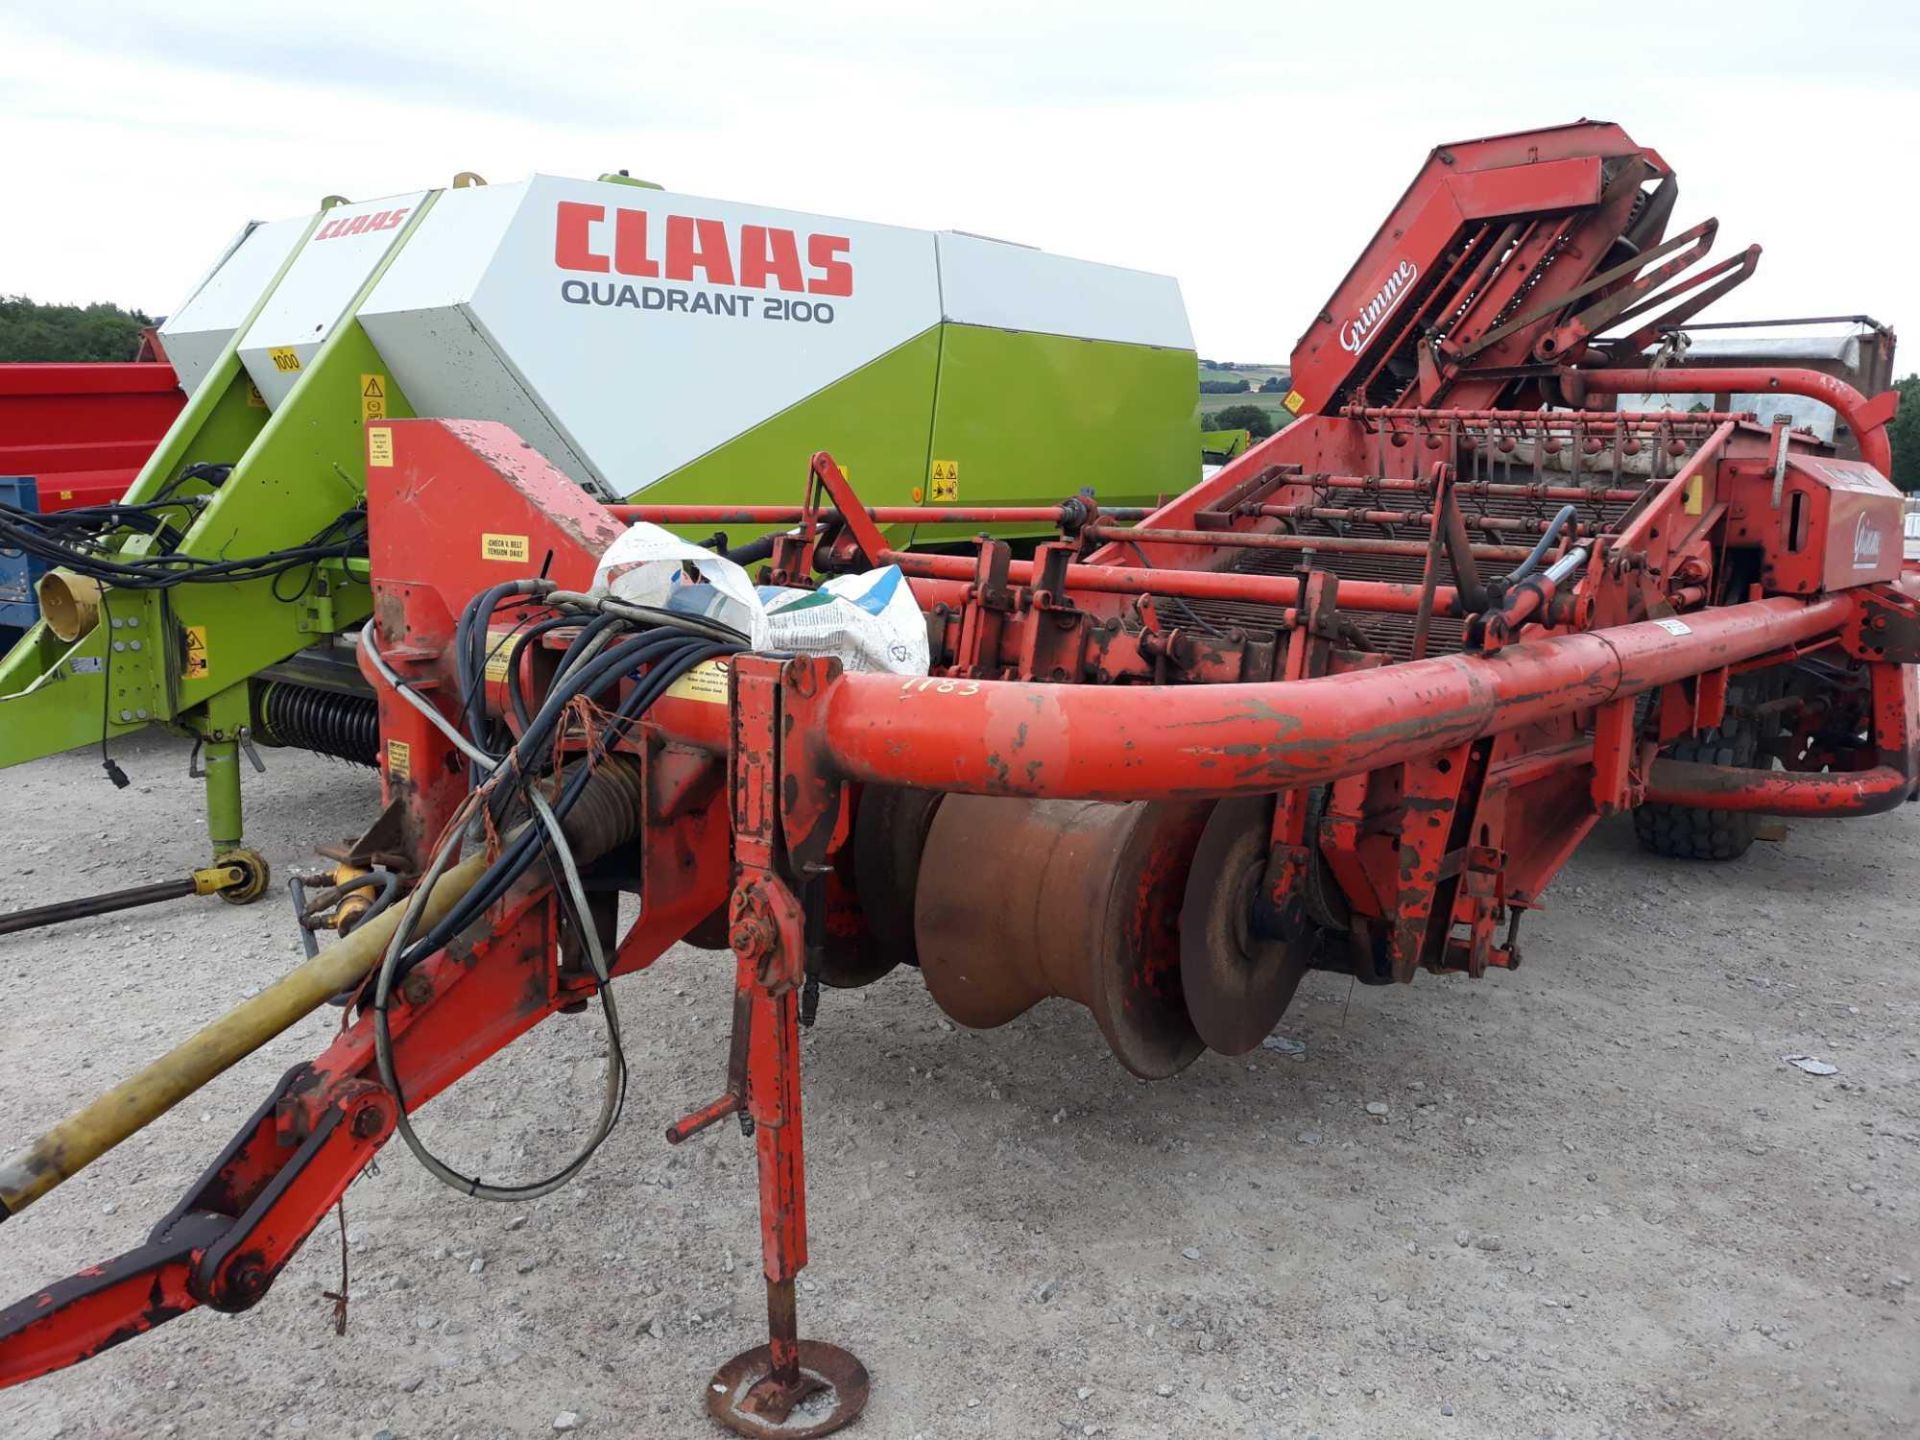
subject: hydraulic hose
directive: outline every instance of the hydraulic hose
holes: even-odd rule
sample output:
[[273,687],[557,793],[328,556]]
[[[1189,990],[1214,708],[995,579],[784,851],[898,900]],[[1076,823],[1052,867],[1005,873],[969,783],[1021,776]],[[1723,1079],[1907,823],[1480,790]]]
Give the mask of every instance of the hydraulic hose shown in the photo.
[[1552,548],[1567,525],[1572,522],[1577,512],[1574,505],[1566,504],[1554,517],[1524,561],[1504,578],[1508,585],[1516,584],[1534,571]]
[[[0,1220],[17,1213],[342,991],[359,984],[381,960],[406,910],[397,906],[375,916],[137,1073],[57,1124],[17,1154],[0,1161]],[[640,818],[635,762],[611,755],[592,768],[582,765],[567,773],[580,816],[561,820],[569,841],[583,866],[633,837]],[[415,908],[417,924],[436,925],[449,915],[491,869],[485,854],[476,854],[446,869]],[[509,846],[540,827],[532,823],[508,838]]]

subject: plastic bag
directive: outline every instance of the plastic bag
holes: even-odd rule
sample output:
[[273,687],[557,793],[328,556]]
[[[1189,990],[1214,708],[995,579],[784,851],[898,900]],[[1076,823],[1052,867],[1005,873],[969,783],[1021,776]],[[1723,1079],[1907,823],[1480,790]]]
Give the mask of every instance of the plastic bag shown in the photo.
[[832,655],[840,659],[847,670],[915,675],[927,675],[930,661],[926,622],[899,567],[891,565],[857,575],[831,577],[816,591],[788,591],[768,604],[773,649],[800,654]]
[[816,590],[756,588],[745,570],[734,562],[645,522],[633,525],[604,552],[595,571],[594,588],[631,603],[705,615],[747,636],[751,650],[838,657],[849,671],[927,675],[930,661],[925,620],[898,566],[829,579]]
[[[593,588],[630,603],[704,614],[748,637],[750,648],[761,651],[769,647],[770,634],[765,607],[745,569],[733,561],[684,540],[655,525],[637,522],[615,540],[601,556],[594,575]],[[696,587],[706,591],[696,596],[691,593]],[[687,575],[691,566],[698,578]]]

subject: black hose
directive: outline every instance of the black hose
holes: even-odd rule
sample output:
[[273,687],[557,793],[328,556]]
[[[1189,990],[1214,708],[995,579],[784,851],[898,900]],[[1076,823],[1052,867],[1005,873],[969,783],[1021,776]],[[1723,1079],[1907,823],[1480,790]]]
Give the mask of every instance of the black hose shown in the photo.
[[484,670],[486,658],[486,638],[493,614],[503,600],[521,590],[518,580],[493,585],[464,607],[457,624],[454,648],[456,677],[461,705],[461,729],[476,746],[486,750],[484,690]]
[[768,561],[771,557],[776,542],[780,537],[778,533],[770,533],[737,547],[722,552],[725,558],[743,567]]
[[1568,504],[1563,506],[1546,528],[1525,560],[1504,578],[1508,586],[1512,586],[1532,574],[1558,539],[1561,533],[1577,514],[1575,505]]
[[[548,697],[535,717],[535,724],[515,748],[530,763],[545,754],[544,737],[550,734],[554,721],[574,695],[597,695],[649,659],[654,665],[615,709],[612,722],[600,734],[585,764],[572,766],[551,808],[562,822],[592,777],[593,766],[629,722],[645,711],[685,672],[703,661],[744,648],[657,630],[636,640],[621,643],[585,667],[575,684]],[[484,913],[528,870],[546,844],[542,828],[530,825],[516,836],[461,900],[429,931],[411,942],[398,961],[396,979],[442,948]],[[535,778],[533,764],[522,764],[513,790]],[[637,646],[648,648],[636,658]]]
[[94,507],[75,520],[73,511],[47,515],[0,503],[0,548],[20,550],[53,566],[67,569],[113,587],[129,590],[164,590],[183,583],[210,583],[274,578],[324,560],[366,555],[365,514],[359,508],[340,515],[303,545],[250,557],[218,560],[172,553],[127,557],[106,553],[107,532],[129,529],[162,536],[168,527],[152,518],[164,509],[192,509],[192,500]]
[[541,636],[557,629],[576,624],[576,620],[569,616],[555,616],[539,622],[518,633],[514,638],[508,651],[506,666],[508,699],[515,718],[524,732],[531,719],[519,681],[522,657],[527,646]]

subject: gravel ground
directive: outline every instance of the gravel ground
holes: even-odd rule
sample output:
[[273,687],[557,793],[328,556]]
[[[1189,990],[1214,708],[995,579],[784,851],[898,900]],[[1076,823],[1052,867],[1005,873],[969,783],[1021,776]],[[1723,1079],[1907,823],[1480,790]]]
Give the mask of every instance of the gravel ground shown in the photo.
[[[1920,1196],[1920,994],[1912,970],[1920,911],[1920,808],[1868,821],[1804,826],[1731,866],[1683,865],[1640,856],[1625,825],[1603,826],[1528,923],[1526,967],[1479,982],[1423,977],[1408,991],[1311,978],[1271,1045],[1237,1061],[1209,1056],[1166,1083],[1134,1082],[1105,1052],[1089,1016],[1057,1000],[992,1033],[951,1030],[909,971],[854,994],[828,993],[806,1049],[812,1254],[801,1295],[803,1330],[855,1349],[873,1371],[873,1401],[854,1434],[931,1440],[983,1436],[1910,1437],[1920,1432]],[[680,949],[622,992],[634,1081],[626,1122],[575,1186],[526,1208],[472,1203],[432,1182],[398,1145],[348,1193],[352,1324],[336,1339],[323,1292],[339,1283],[337,1231],[329,1221],[250,1315],[193,1314],[82,1367],[0,1394],[4,1437],[482,1437],[551,1435],[569,1411],[585,1436],[707,1437],[699,1396],[713,1367],[763,1337],[750,1143],[728,1130],[670,1152],[661,1128],[720,1081],[730,960]],[[299,952],[278,900],[246,909],[190,901],[0,941],[0,1145],[9,1148],[281,973]],[[198,800],[181,745],[157,736],[118,748],[136,786],[115,793],[85,751],[6,773],[0,907],[176,874],[201,860]],[[138,1243],[286,1067],[322,1047],[336,1011],[275,1042],[0,1231],[4,1299]],[[423,1129],[440,1149],[493,1174],[527,1174],[568,1154],[595,1109],[605,1041],[591,1016],[550,1022],[428,1108]],[[368,774],[302,755],[276,754],[249,791],[251,831],[281,872],[372,813]],[[1839,1067],[1820,1079],[1785,1062],[1803,1053]]]

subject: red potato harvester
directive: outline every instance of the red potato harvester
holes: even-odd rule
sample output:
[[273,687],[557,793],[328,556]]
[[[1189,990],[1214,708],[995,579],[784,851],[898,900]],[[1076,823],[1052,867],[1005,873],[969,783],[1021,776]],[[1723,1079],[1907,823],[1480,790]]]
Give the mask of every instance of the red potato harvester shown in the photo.
[[[354,993],[346,1028],[318,1059],[294,1068],[144,1247],[50,1287],[0,1315],[0,1384],[68,1365],[198,1306],[246,1309],[396,1129],[442,1178],[483,1199],[546,1193],[586,1159],[533,1186],[492,1186],[428,1156],[405,1116],[548,1015],[601,999],[676,942],[732,953],[732,1039],[718,1093],[669,1129],[672,1144],[733,1118],[757,1148],[770,1341],[723,1366],[706,1395],[711,1414],[742,1435],[825,1435],[859,1413],[868,1377],[848,1351],[799,1336],[794,1281],[807,1259],[799,1053],[822,986],[865,985],[904,961],[961,1023],[999,1025],[1050,994],[1084,1004],[1122,1065],[1147,1078],[1259,1044],[1311,968],[1376,985],[1519,964],[1518,924],[1599,817],[1630,808],[1650,849],[1728,859],[1752,842],[1760,817],[1870,815],[1910,798],[1920,769],[1920,603],[1901,586],[1901,502],[1886,480],[1891,402],[1812,371],[1683,368],[1666,337],[1753,269],[1758,249],[1697,271],[1713,222],[1666,239],[1674,174],[1613,124],[1587,123],[1438,149],[1294,352],[1291,426],[1136,524],[1102,512],[1090,491],[1043,510],[869,512],[828,454],[815,455],[795,508],[602,506],[498,424],[411,419],[368,430],[373,621],[361,636],[362,667],[379,694],[386,809],[349,859],[400,875],[411,894],[0,1166],[0,1203],[13,1215],[191,1090],[342,990]],[[631,521],[785,526],[756,552],[773,584],[898,564],[925,613],[934,667],[926,677],[844,672],[832,658],[748,653],[739,635],[698,616],[632,606],[588,590],[597,559]],[[1715,406],[1623,413],[1608,396],[1811,394],[1835,408],[1859,459],[1779,419]],[[1053,526],[1028,559],[983,535],[961,554],[894,551],[879,524]],[[596,1144],[618,1111],[625,1066],[615,1063]],[[638,893],[638,919],[618,933],[619,894]]]

